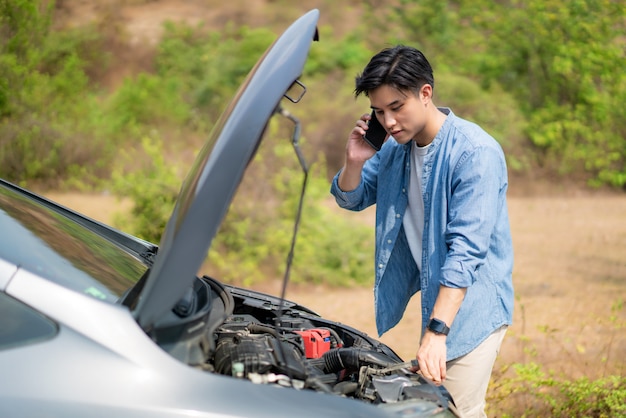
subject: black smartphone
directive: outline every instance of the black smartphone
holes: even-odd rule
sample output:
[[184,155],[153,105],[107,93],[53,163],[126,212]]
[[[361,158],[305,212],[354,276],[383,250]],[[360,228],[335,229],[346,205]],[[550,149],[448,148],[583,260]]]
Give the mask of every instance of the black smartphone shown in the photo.
[[368,123],[368,129],[363,137],[365,141],[377,151],[379,151],[381,148],[387,135],[385,128],[381,125],[374,113],[372,113],[371,118]]

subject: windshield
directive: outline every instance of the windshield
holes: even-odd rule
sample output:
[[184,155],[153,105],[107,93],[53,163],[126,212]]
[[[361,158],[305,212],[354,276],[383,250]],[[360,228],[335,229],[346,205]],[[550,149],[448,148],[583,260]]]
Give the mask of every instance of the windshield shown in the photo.
[[10,189],[0,187],[0,229],[2,236],[0,243],[0,257],[20,267],[64,286],[99,299],[105,300],[113,303],[143,275],[147,268],[142,262],[111,242],[55,212]]

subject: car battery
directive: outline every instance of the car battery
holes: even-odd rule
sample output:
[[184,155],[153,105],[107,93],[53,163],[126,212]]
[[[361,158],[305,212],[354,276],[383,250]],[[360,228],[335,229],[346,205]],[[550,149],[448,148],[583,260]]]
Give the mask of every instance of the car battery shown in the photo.
[[330,350],[331,345],[330,332],[326,329],[307,329],[309,330],[294,331],[300,335],[301,335],[304,345],[306,358],[312,359],[321,357],[325,353]]

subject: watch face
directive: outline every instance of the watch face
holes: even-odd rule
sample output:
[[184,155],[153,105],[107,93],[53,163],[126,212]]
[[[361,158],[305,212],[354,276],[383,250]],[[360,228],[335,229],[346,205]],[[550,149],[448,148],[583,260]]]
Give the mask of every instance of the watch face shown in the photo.
[[432,318],[429,322],[427,328],[432,331],[438,334],[448,335],[449,331],[449,327],[442,321],[438,319],[434,318]]

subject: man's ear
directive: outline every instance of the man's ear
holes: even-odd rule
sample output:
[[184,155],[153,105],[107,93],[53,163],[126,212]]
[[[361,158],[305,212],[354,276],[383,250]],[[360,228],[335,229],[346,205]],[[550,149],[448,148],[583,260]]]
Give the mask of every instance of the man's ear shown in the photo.
[[431,101],[433,97],[433,89],[431,85],[429,84],[425,84],[420,88],[419,95],[419,99],[425,102],[427,101]]

